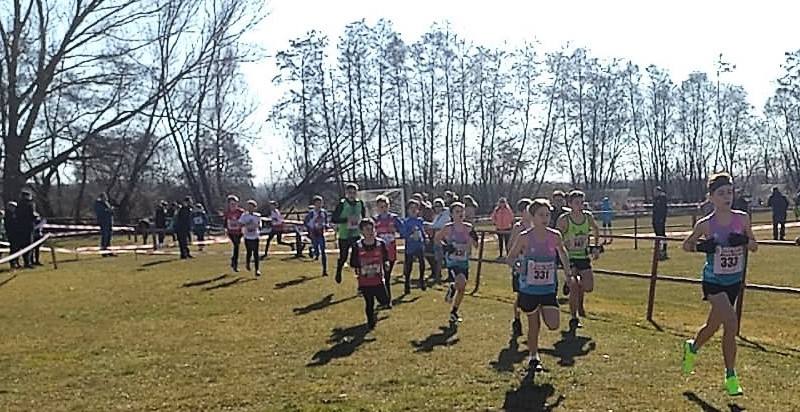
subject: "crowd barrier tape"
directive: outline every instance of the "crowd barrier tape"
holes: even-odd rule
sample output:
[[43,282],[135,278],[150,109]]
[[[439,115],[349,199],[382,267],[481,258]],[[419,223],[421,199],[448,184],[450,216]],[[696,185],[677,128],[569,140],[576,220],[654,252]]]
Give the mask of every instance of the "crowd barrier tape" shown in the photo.
[[46,235],[22,249],[4,258],[0,259],[0,264],[4,264],[12,261],[21,257],[25,254],[40,246],[51,237],[48,233]]
[[[59,230],[69,230],[92,231],[99,231],[101,230],[100,226],[88,225],[71,225],[49,224],[44,224],[43,227],[44,229]],[[112,231],[117,232],[133,232],[136,230],[134,227],[126,226],[112,226]]]

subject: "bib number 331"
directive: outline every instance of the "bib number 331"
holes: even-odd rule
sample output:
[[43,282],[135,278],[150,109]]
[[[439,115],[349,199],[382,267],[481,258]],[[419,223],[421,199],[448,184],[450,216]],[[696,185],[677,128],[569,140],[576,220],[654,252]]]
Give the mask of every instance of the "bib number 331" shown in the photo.
[[530,260],[527,264],[527,269],[525,282],[530,285],[540,286],[545,285],[552,285],[554,280],[553,276],[555,272],[555,262],[538,262]]
[[744,267],[744,249],[739,246],[735,247],[718,247],[717,252],[714,256],[714,273],[720,275],[732,275],[742,272]]

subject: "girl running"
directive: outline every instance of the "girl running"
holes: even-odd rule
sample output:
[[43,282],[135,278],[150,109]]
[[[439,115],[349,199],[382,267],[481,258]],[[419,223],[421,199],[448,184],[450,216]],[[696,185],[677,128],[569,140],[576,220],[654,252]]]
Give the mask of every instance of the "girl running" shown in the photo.
[[390,301],[386,291],[385,283],[385,274],[389,265],[388,251],[383,240],[376,238],[375,224],[372,219],[366,218],[358,224],[363,237],[353,244],[350,258],[350,266],[354,269],[358,282],[358,287],[365,301],[365,309],[368,328],[373,330],[377,322],[374,305],[376,298],[381,305],[388,306]]
[[292,251],[295,251],[295,244],[283,240],[282,236],[284,232],[284,219],[276,201],[270,201],[268,205],[267,211],[269,214],[270,220],[269,233],[266,241],[264,253],[261,259],[266,259],[268,256],[269,248],[273,238],[277,237],[277,244],[289,247]]
[[324,198],[318,195],[312,198],[313,208],[309,211],[304,220],[304,224],[308,232],[308,236],[311,241],[310,256],[314,259],[320,259],[322,267],[322,276],[328,276],[327,271],[327,258],[325,248],[326,247],[324,233],[328,225],[328,213],[323,207]]
[[[389,265],[385,273],[385,284],[389,300],[391,300],[391,288],[390,283],[391,273],[394,267],[397,257],[397,250],[395,238],[402,224],[397,215],[389,211],[390,202],[388,197],[381,195],[376,198],[376,205],[378,213],[374,218],[375,226],[377,237],[384,241],[388,252]],[[421,288],[424,289],[424,282]]]
[[459,315],[458,310],[463,298],[468,277],[469,261],[472,247],[477,247],[477,236],[471,224],[463,221],[465,208],[463,203],[456,202],[451,205],[452,222],[445,225],[443,229],[437,232],[434,239],[434,245],[441,245],[445,253],[445,259],[450,281],[445,297],[446,302],[453,302],[449,320],[452,325],[462,321]]
[[[683,243],[683,249],[690,252],[697,251],[706,252],[706,260],[702,273],[702,283],[703,299],[711,302],[711,309],[706,322],[698,331],[693,339],[686,340],[683,345],[683,358],[682,367],[684,374],[692,373],[696,355],[721,326],[723,327],[722,348],[725,366],[725,375],[724,386],[730,396],[743,394],[735,369],[737,346],[738,321],[734,306],[742,286],[742,279],[745,266],[745,248],[753,252],[757,251],[757,244],[748,215],[744,212],[732,210],[733,188],[731,176],[725,172],[710,177],[708,184],[709,197],[714,206],[714,211],[697,222],[692,233]],[[697,242],[701,236],[706,240]]]
[[244,235],[246,251],[246,268],[249,272],[251,269],[250,262],[252,257],[255,268],[255,276],[260,278],[261,274],[259,266],[260,259],[258,255],[261,220],[261,215],[256,211],[257,205],[257,201],[250,199],[247,203],[247,211],[241,215],[239,222],[242,226]]
[[[509,242],[513,246],[520,234],[531,227],[531,217],[527,211],[532,202],[529,198],[523,198],[518,201],[516,207],[520,217],[518,221],[513,225]],[[522,328],[520,318],[520,310],[518,305],[518,301],[515,301],[513,311],[514,317],[512,323],[512,336],[522,336]],[[520,271],[520,267],[512,265],[512,290],[516,296],[518,289],[518,279]],[[516,258],[518,256],[509,254],[509,258],[513,256]]]
[[569,255],[571,266],[571,272],[567,279],[569,287],[569,299],[571,318],[569,325],[571,332],[582,327],[579,316],[585,316],[585,311],[583,303],[585,294],[593,291],[594,282],[591,264],[591,259],[597,259],[599,255],[597,246],[589,246],[589,236],[592,231],[596,243],[599,238],[599,229],[591,213],[583,210],[585,194],[578,190],[572,190],[568,196],[568,205],[571,209],[569,213],[565,213],[558,219],[557,228],[561,231]]
[[548,227],[550,219],[550,205],[546,199],[536,199],[529,206],[528,211],[533,227],[522,232],[515,240],[509,254],[508,263],[512,268],[519,266],[520,275],[517,279],[518,298],[517,303],[521,310],[525,312],[529,321],[528,342],[530,357],[529,364],[529,372],[533,374],[543,371],[543,367],[538,354],[538,341],[541,322],[545,323],[550,330],[559,329],[559,312],[556,294],[557,288],[557,272],[556,261],[560,258],[564,268],[569,267],[569,259],[559,232]]
[[[232,247],[231,268],[234,272],[238,272],[238,264],[239,252],[242,235],[242,227],[239,220],[244,211],[239,205],[239,198],[234,195],[229,195],[227,198],[227,205],[224,214],[223,224],[224,224],[226,233],[231,241]],[[159,241],[163,240],[162,234],[161,232]],[[158,223],[156,225],[158,228]]]

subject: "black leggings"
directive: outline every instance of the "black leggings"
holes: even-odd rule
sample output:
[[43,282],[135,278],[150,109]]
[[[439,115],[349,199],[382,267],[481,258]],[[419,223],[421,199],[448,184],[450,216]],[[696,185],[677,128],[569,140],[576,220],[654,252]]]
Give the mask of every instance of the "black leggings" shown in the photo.
[[497,236],[498,236],[499,246],[499,252],[502,257],[504,251],[507,253],[509,250],[511,245],[509,245],[510,235],[511,234],[505,233],[498,233]]
[[383,285],[378,286],[360,287],[365,303],[365,311],[368,323],[373,326],[377,321],[374,308],[376,299],[381,305],[389,305],[390,300]]
[[[419,277],[420,281],[424,281],[425,261],[424,254],[421,250],[419,253],[411,254],[406,254],[404,258],[403,267],[403,273],[405,284],[405,289],[408,290],[410,289],[410,276],[415,259],[419,266]],[[389,286],[387,283],[387,289]]]
[[231,240],[233,248],[232,249],[231,267],[236,268],[238,267],[239,252],[242,236],[241,234],[229,234],[229,239]]
[[344,265],[347,261],[349,253],[353,245],[359,239],[355,238],[349,239],[338,239],[339,255],[336,271],[337,276],[341,276],[341,272]]
[[277,238],[277,244],[290,247],[293,251],[295,248],[295,244],[288,242],[283,241],[282,236],[282,229],[278,230],[273,229],[269,234],[266,242],[265,247],[264,254],[267,255],[269,250],[270,245],[273,239],[273,238]]
[[259,239],[257,238],[255,239],[245,239],[246,257],[246,264],[250,264],[251,257],[254,262],[256,272],[259,270],[259,261],[260,263],[259,254]]

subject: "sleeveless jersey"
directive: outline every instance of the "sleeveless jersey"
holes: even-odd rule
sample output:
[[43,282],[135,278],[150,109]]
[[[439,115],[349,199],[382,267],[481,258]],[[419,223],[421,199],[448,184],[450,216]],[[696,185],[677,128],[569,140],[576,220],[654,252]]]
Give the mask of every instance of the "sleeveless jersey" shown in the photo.
[[557,293],[557,279],[556,264],[558,257],[557,247],[558,243],[558,234],[548,230],[544,238],[537,239],[532,229],[524,231],[519,237],[526,242],[523,252],[524,256],[520,258],[520,275],[518,279],[518,290],[522,293],[532,295],[545,295]]
[[741,282],[744,270],[744,263],[745,246],[729,246],[729,235],[732,233],[745,234],[745,217],[747,216],[744,212],[733,210],[730,223],[724,226],[719,223],[716,214],[711,215],[708,221],[709,227],[708,235],[716,241],[717,245],[716,252],[712,254],[707,254],[702,274],[702,281],[724,286],[728,286]]
[[364,244],[362,239],[357,242],[359,263],[360,265],[360,274],[358,277],[358,286],[363,287],[378,286],[383,285],[384,279],[384,268],[383,241],[376,238],[376,243],[368,248]]
[[563,235],[566,248],[571,259],[588,259],[588,242],[590,230],[589,220],[592,214],[583,210],[584,221],[579,224],[574,222],[570,213],[565,213],[567,220],[567,226]]
[[398,220],[397,215],[391,213],[387,213],[383,215],[378,215],[374,216],[376,236],[381,239],[390,247],[394,245],[396,234],[399,230],[396,223]]
[[341,239],[352,239],[360,236],[360,231],[358,227],[362,217],[363,201],[357,200],[355,204],[350,204],[347,200],[343,199],[341,201],[341,213],[340,218],[347,220],[343,223],[338,224],[337,231],[337,236]]
[[453,246],[455,250],[453,253],[448,253],[445,260],[448,268],[467,268],[469,264],[469,259],[471,254],[472,240],[470,236],[470,232],[471,228],[465,225],[461,228],[457,229],[456,225],[452,224],[449,234],[447,238],[447,243]]

